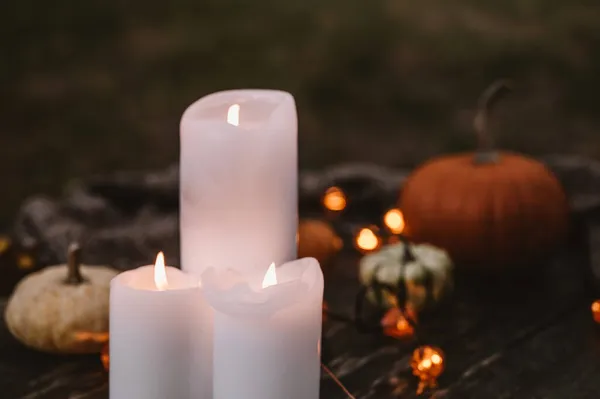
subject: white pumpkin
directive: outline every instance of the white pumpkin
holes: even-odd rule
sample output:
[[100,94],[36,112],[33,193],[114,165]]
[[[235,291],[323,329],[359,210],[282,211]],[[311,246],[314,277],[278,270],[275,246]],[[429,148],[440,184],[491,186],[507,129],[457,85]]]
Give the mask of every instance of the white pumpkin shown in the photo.
[[68,264],[47,267],[24,278],[16,287],[7,305],[5,312],[5,320],[8,328],[15,338],[27,346],[41,351],[66,354],[85,353],[99,353],[108,338],[109,302],[110,280],[119,273],[110,267],[81,265],[79,261],[80,249],[76,246],[70,246]]
[[[452,289],[452,278],[453,262],[446,251],[428,244],[421,244],[417,245],[403,242],[385,246],[376,252],[364,256],[360,262],[360,280],[363,285],[370,287],[379,284],[387,287],[394,288],[403,283],[406,289],[407,297],[406,305],[416,311],[422,310],[431,303],[437,302]],[[385,307],[394,306],[394,301],[391,288],[383,291],[383,303],[377,303]],[[368,297],[372,302],[377,302],[377,297],[373,288],[368,291]]]

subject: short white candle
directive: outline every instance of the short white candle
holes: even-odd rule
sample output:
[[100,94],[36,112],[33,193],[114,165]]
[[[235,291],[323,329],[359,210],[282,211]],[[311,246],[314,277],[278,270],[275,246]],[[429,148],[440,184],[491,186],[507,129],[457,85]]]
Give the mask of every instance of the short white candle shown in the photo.
[[180,156],[180,209],[182,269],[198,276],[208,267],[231,269],[245,268],[264,271],[264,267],[272,262],[279,264],[296,259],[297,205],[297,117],[294,99],[289,93],[272,90],[236,90],[215,93],[202,98],[190,106],[183,114],[180,126],[181,151]]
[[[156,265],[146,266],[119,274],[111,281],[110,304],[110,360],[109,395],[111,399],[191,399],[191,379],[203,374],[197,367],[192,356],[194,344],[190,320],[194,317],[192,313],[201,299],[198,280],[173,267],[164,267],[164,259],[161,252],[157,258]],[[209,397],[197,395],[194,399],[203,399]]]
[[266,275],[255,272],[245,276],[237,272],[218,269],[209,269],[203,274],[201,291],[214,311],[214,340],[213,399],[318,399],[320,379],[320,350],[323,292],[323,276],[318,262],[312,258],[306,258],[287,263],[278,268],[270,267]]

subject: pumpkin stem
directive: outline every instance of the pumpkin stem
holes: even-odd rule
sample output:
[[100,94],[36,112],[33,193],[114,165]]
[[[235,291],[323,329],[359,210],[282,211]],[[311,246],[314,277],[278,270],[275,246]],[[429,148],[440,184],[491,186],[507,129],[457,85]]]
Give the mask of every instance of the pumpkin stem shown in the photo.
[[513,90],[513,85],[510,80],[504,79],[495,82],[488,87],[483,93],[479,99],[477,113],[474,120],[474,127],[478,140],[478,149],[475,155],[475,163],[479,164],[486,163],[492,163],[497,161],[498,154],[495,150],[494,140],[489,128],[489,123],[490,116],[496,104],[509,93]]
[[407,239],[402,235],[400,235],[400,239],[403,245],[403,249],[404,249],[401,261],[402,265],[407,263],[416,261],[416,258],[413,252]]
[[68,275],[64,283],[71,285],[79,285],[85,281],[82,275],[80,270],[81,262],[81,247],[76,243],[71,243],[68,249],[67,258]]

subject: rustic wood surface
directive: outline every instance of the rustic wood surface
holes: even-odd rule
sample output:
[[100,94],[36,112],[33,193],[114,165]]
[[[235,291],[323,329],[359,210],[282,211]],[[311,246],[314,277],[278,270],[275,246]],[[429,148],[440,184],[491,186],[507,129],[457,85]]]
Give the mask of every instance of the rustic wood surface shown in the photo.
[[[544,272],[535,277],[509,283],[497,279],[483,280],[479,277],[476,285],[469,276],[458,276],[456,295],[445,307],[424,318],[421,342],[441,347],[446,354],[447,368],[440,380],[440,388],[424,397],[465,399],[470,398],[553,398],[560,399],[597,398],[600,393],[600,332],[592,320],[589,309],[590,302],[578,269],[586,257],[571,253],[557,256],[543,266]],[[357,332],[351,324],[329,320],[324,325],[324,344],[327,354],[323,360],[357,398],[414,398],[417,382],[411,374],[408,362],[416,343],[399,341],[377,335],[366,335]],[[3,326],[0,335],[0,397],[4,399],[46,398],[51,399],[107,399],[107,375],[103,370],[98,356],[62,357],[35,352],[18,345]],[[328,305],[338,313],[352,314],[352,305],[357,287],[355,272],[358,255],[346,252],[339,257],[326,294]],[[342,399],[348,396],[327,376],[323,374],[321,398]]]
[[[600,280],[600,219],[597,212],[600,201],[600,167],[581,160],[558,158],[551,161],[569,194],[573,212],[573,235],[568,247],[519,276],[487,276],[457,275],[455,294],[443,307],[422,317],[420,343],[442,347],[448,364],[437,390],[421,397],[457,399],[596,399],[600,397],[600,329],[591,318],[590,305]],[[166,250],[169,263],[178,264],[176,196],[176,176],[171,172],[142,179],[126,176],[121,180],[96,180],[83,186],[72,186],[63,199],[34,198],[25,203],[14,228],[14,236],[21,241],[37,241],[35,268],[63,260],[64,249],[71,239],[81,240],[87,250],[85,262],[112,264],[123,270],[152,260],[158,250]],[[330,318],[324,323],[323,360],[355,397],[361,399],[416,398],[417,381],[411,374],[409,359],[418,342],[396,340],[378,335],[361,334],[350,324]],[[0,324],[0,399],[106,399],[108,379],[98,356],[64,357],[43,354],[24,348],[13,339],[4,326]],[[355,200],[344,223],[335,222],[341,236],[350,235],[356,226],[371,222],[394,201],[397,189],[405,174],[366,169],[339,168],[330,171],[327,178],[305,174],[302,180],[301,211],[304,216],[319,213],[319,192],[332,182],[345,187]],[[356,274],[359,255],[347,247],[333,263],[326,286],[326,302],[335,313],[351,316],[358,286]],[[323,374],[321,389],[323,399],[343,399],[348,397],[331,378]],[[2,282],[5,297],[14,282]],[[389,176],[377,183],[374,176]],[[5,307],[5,298],[0,300],[0,311]],[[372,215],[359,209],[375,209]]]

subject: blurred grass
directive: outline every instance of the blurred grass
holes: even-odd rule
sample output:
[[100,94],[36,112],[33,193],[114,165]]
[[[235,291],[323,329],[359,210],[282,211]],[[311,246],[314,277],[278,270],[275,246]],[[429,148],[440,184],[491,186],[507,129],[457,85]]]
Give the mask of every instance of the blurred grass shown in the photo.
[[596,92],[600,86],[600,4],[596,1],[525,0],[331,0],[292,2],[265,0],[142,1],[8,0],[0,3],[0,88],[1,175],[5,183],[0,220],[8,220],[25,196],[37,192],[57,193],[68,179],[119,169],[162,167],[178,159],[178,124],[181,113],[194,100],[213,91],[242,87],[280,88],[294,93],[300,112],[300,159],[302,167],[318,167],[334,162],[353,160],[399,165],[413,164],[437,153],[467,149],[473,144],[470,128],[474,102],[483,88],[498,76],[516,79],[519,91],[498,113],[496,126],[502,146],[534,154],[549,152],[575,152],[593,156],[600,156]]

